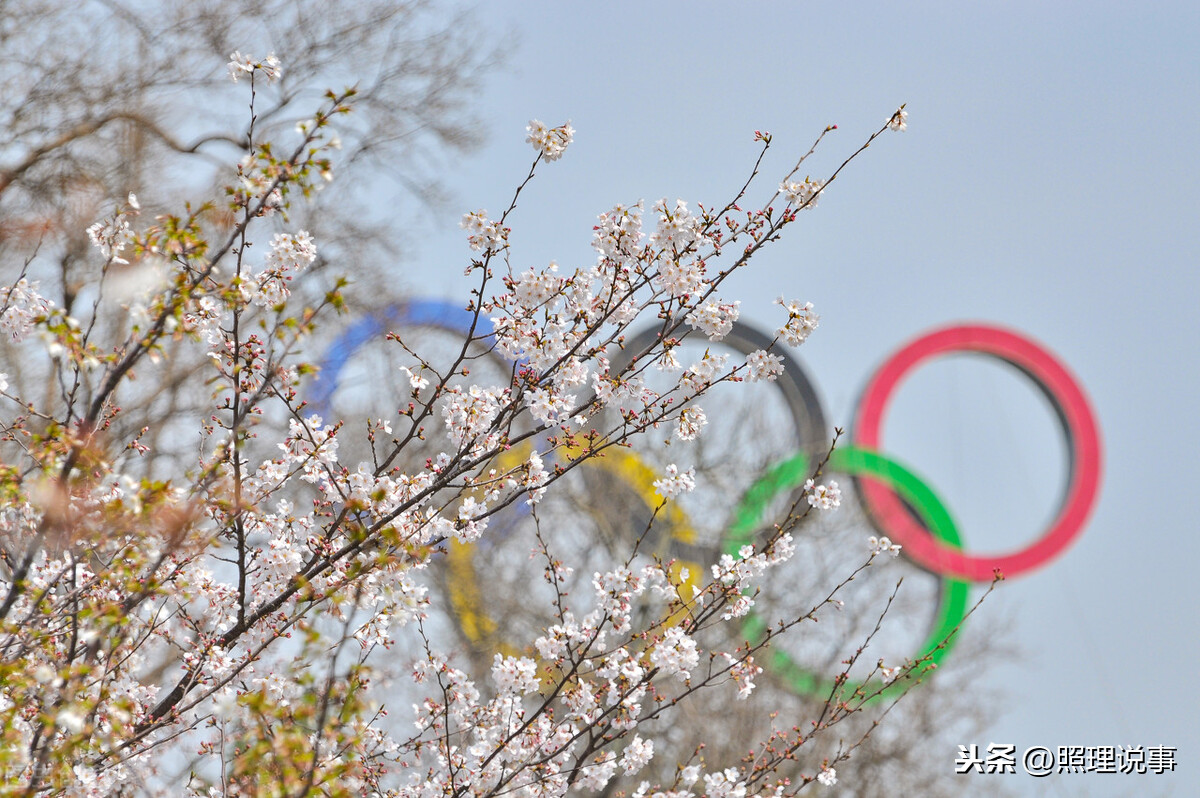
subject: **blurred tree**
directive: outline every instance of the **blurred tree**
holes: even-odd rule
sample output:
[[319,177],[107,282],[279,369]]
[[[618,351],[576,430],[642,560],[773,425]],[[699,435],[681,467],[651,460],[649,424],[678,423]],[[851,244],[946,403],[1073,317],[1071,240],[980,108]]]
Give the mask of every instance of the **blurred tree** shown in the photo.
[[[340,123],[340,178],[308,202],[290,208],[292,227],[309,229],[320,243],[320,256],[308,275],[330,266],[338,274],[352,269],[364,305],[370,307],[402,290],[397,281],[385,279],[412,219],[377,198],[407,195],[415,207],[442,199],[438,176],[446,155],[479,142],[479,122],[470,105],[485,72],[499,58],[494,39],[475,27],[466,14],[449,13],[432,3],[371,0],[338,6],[336,15],[314,2],[275,0],[254,4],[209,0],[146,3],[99,0],[74,7],[49,0],[0,0],[0,122],[9,134],[0,149],[0,270],[7,285],[25,268],[66,311],[88,321],[97,265],[85,231],[118,198],[135,191],[147,212],[229,181],[228,162],[248,148],[245,92],[219,76],[233,51],[286,55],[281,80],[257,87],[255,141],[292,127],[307,116],[326,85],[358,84],[355,112]],[[972,741],[985,702],[958,679],[927,685],[903,703],[887,733],[874,733],[873,746],[855,757],[857,795],[936,793],[954,754],[948,727]],[[197,353],[168,343],[153,390],[121,387],[124,412],[112,437],[122,441],[146,424],[147,472],[194,447],[195,436],[172,426],[206,399],[193,380]],[[767,673],[762,680],[765,689],[749,704],[725,695],[675,719],[676,730],[660,744],[681,758],[707,733],[706,718],[725,718],[724,735],[708,739],[707,756],[714,761],[736,761],[748,742],[765,736],[764,709],[774,706],[780,727],[821,714],[822,700],[792,696]],[[875,715],[854,717],[824,754],[869,732]],[[43,377],[5,356],[12,381],[28,385]],[[965,653],[970,664],[984,666],[995,652],[979,646]],[[215,227],[233,223],[227,211],[212,210],[204,220]],[[835,634],[842,642],[862,640],[869,628]],[[619,527],[622,521],[596,513],[598,524]],[[515,588],[503,596],[518,603],[528,595]],[[480,662],[486,665],[494,651],[484,650]]]
[[[95,301],[95,258],[85,230],[119,199],[134,191],[147,214],[178,205],[180,198],[208,197],[218,201],[201,215],[204,223],[221,229],[234,223],[218,187],[230,179],[229,164],[245,152],[251,132],[256,141],[274,139],[307,117],[328,87],[356,86],[354,113],[339,120],[338,180],[287,211],[292,228],[308,229],[321,244],[320,257],[296,289],[310,300],[321,296],[336,277],[352,272],[349,301],[370,307],[405,288],[390,275],[411,237],[412,217],[445,197],[439,180],[445,160],[480,143],[480,122],[472,104],[486,72],[501,58],[498,46],[467,14],[427,0],[368,0],[331,6],[308,0],[266,0],[249,4],[230,0],[97,0],[80,4],[41,0],[0,0],[0,127],[7,133],[0,149],[0,273],[6,286],[25,271],[57,305],[86,322]],[[148,393],[125,389],[122,401],[145,411],[125,416],[150,425],[148,473],[163,459],[190,448],[191,440],[174,442],[171,421],[196,400],[195,395],[171,389]],[[236,50],[262,57],[273,51],[285,56],[280,80],[258,85],[254,121],[247,124],[246,92],[223,73]],[[46,375],[15,361],[6,370],[28,395],[55,391]],[[184,352],[170,351],[159,367],[174,373],[159,384],[181,387],[196,365]],[[128,270],[134,284],[153,277],[136,262]]]
[[[255,124],[259,136],[296,124],[328,86],[357,85],[355,112],[338,131],[344,148],[338,167],[345,177],[303,208],[293,208],[293,223],[308,227],[322,242],[323,262],[352,253],[357,270],[381,271],[396,261],[401,221],[395,212],[398,196],[425,203],[442,198],[439,169],[448,153],[465,151],[480,142],[479,121],[471,105],[486,70],[497,62],[499,48],[463,13],[426,1],[367,0],[339,5],[334,14],[327,4],[298,0],[241,3],[230,0],[101,0],[74,5],[45,0],[0,0],[0,124],[7,134],[0,150],[0,263],[27,256],[31,243],[39,244],[40,278],[58,280],[60,301],[70,313],[89,266],[86,228],[104,213],[106,203],[133,190],[148,210],[217,180],[230,158],[246,148],[245,96],[229,81],[216,81],[234,51],[287,53],[281,80],[260,89]],[[377,210],[386,196],[387,215]]]

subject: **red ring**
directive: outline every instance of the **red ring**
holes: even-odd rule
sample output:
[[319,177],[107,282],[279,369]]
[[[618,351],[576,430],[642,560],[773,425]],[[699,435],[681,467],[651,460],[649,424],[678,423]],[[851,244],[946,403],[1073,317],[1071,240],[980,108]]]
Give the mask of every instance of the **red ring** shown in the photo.
[[861,479],[862,500],[884,533],[903,546],[904,554],[919,564],[940,574],[982,582],[991,581],[996,570],[1010,577],[1038,568],[1066,549],[1081,532],[1098,496],[1101,471],[1101,444],[1094,414],[1081,388],[1070,373],[1051,353],[1021,334],[993,326],[974,324],[953,326],[931,332],[906,345],[880,367],[866,387],[859,402],[853,439],[856,444],[883,452],[882,419],[890,397],[906,374],[924,361],[951,352],[971,352],[992,356],[1023,371],[1051,401],[1066,434],[1068,455],[1068,484],[1061,501],[1059,514],[1040,538],[1019,551],[992,557],[975,556],[941,545],[906,509],[900,499],[879,481]]

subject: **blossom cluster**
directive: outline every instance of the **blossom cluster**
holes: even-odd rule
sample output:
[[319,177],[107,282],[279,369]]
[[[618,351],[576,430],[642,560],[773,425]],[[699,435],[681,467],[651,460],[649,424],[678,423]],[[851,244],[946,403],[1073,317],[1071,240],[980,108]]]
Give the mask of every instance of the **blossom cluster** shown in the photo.
[[129,193],[126,207],[115,210],[108,218],[96,222],[87,228],[86,232],[91,242],[100,252],[106,261],[124,265],[130,263],[118,254],[125,245],[133,242],[129,220],[131,213],[136,213],[140,206],[135,194]]
[[38,281],[30,281],[23,276],[10,286],[0,288],[0,333],[6,336],[14,343],[22,341],[34,328],[37,321],[46,317],[53,307],[53,302],[40,293]]
[[702,331],[710,341],[718,341],[728,335],[739,316],[739,301],[729,302],[722,302],[718,300],[709,300],[702,305],[689,311],[685,320],[694,328]]
[[694,469],[690,469],[680,472],[677,465],[671,464],[666,467],[666,476],[654,481],[653,486],[656,492],[665,498],[669,499],[674,498],[680,494],[689,492],[695,489],[695,480]]
[[741,547],[736,558],[729,554],[722,554],[718,563],[711,566],[712,578],[732,593],[736,592],[736,597],[725,610],[722,616],[724,620],[745,616],[756,603],[750,591],[755,581],[769,569],[777,567],[791,559],[795,552],[795,546],[791,533],[784,533],[761,551],[748,544]]
[[569,122],[560,126],[551,128],[537,120],[532,120],[527,127],[528,135],[526,141],[534,146],[546,161],[556,161],[560,159],[573,140],[574,131]]
[[746,362],[748,371],[747,378],[751,381],[774,381],[784,370],[783,359],[779,356],[764,350],[756,350],[747,356]]
[[898,544],[893,543],[887,536],[876,537],[871,535],[868,539],[868,544],[872,555],[889,554],[893,557],[898,556],[902,547]]
[[227,67],[231,80],[236,83],[242,75],[251,75],[256,71],[260,71],[271,83],[277,80],[283,75],[280,61],[275,54],[271,53],[263,59],[256,59],[252,56],[244,55],[238,50],[231,54]]
[[495,254],[507,246],[508,229],[503,227],[500,223],[487,218],[486,211],[481,209],[477,211],[464,214],[459,226],[467,231],[469,244],[472,250],[483,251],[488,254]]
[[275,307],[283,304],[290,295],[289,285],[295,277],[316,260],[316,247],[308,231],[300,231],[294,235],[282,233],[276,234],[271,243],[271,251],[262,269],[253,278],[242,285],[243,292],[249,295],[255,304],[265,307]]
[[[369,458],[342,444],[359,430],[335,410],[314,412],[301,393],[314,367],[302,358],[316,319],[342,304],[336,289],[317,307],[296,308],[291,289],[316,271],[317,243],[305,230],[274,233],[261,264],[249,259],[265,216],[327,177],[323,121],[346,106],[333,95],[291,158],[255,142],[228,187],[233,229],[167,214],[135,230],[136,199],[87,231],[107,265],[144,258],[163,271],[120,329],[124,339],[102,350],[91,327],[58,312],[24,276],[0,291],[0,329],[18,345],[35,331],[49,342],[60,394],[43,405],[14,393],[1,373],[4,442],[21,467],[0,466],[0,530],[7,564],[0,578],[0,780],[33,794],[62,788],[78,795],[116,794],[137,783],[150,792],[199,796],[252,794],[259,783],[300,795],[319,783],[355,796],[515,795],[550,798],[652,773],[631,794],[694,798],[697,783],[710,798],[783,795],[788,764],[771,760],[770,738],[760,746],[762,764],[731,767],[684,761],[668,737],[650,738],[650,724],[693,696],[722,688],[742,702],[753,696],[768,640],[732,645],[720,626],[749,614],[764,579],[794,556],[795,514],[732,553],[686,565],[651,549],[679,499],[697,488],[696,469],[672,463],[644,480],[650,520],[641,530],[622,529],[602,567],[576,570],[556,533],[578,519],[554,514],[547,491],[590,461],[614,460],[654,429],[688,452],[719,410],[700,403],[713,385],[777,380],[784,367],[773,343],[736,362],[715,347],[737,325],[741,303],[720,297],[723,281],[795,219],[727,203],[719,213],[678,200],[617,205],[599,216],[591,235],[596,262],[575,268],[513,265],[505,221],[476,210],[461,219],[482,282],[471,304],[474,332],[448,363],[409,360],[390,415],[368,420]],[[204,413],[172,419],[168,435],[185,440],[189,455],[157,474],[151,430],[121,406],[153,398],[171,372],[152,365],[183,354],[195,357]],[[496,596],[487,561],[521,523],[534,529],[533,557],[544,560],[546,583],[514,597]],[[560,159],[575,131],[531,122],[527,132],[541,162]],[[792,302],[780,336],[793,346],[817,327],[811,305]],[[232,54],[229,75],[280,78],[279,60]],[[536,620],[507,629],[487,612],[503,598],[517,601]],[[637,319],[654,319],[660,340],[642,352],[623,351]],[[830,510],[841,502],[837,484],[808,482],[809,504]],[[498,383],[472,382],[475,358],[504,359]],[[811,205],[824,185],[810,181],[785,189],[790,202]],[[793,749],[852,710],[847,707],[789,740]],[[166,784],[168,765],[187,761],[188,782]],[[704,341],[704,354],[684,359],[688,336]],[[899,550],[884,538],[871,544],[876,552]]]
[[776,300],[776,304],[782,305],[788,312],[788,319],[784,326],[776,331],[791,346],[800,346],[816,328],[819,323],[819,316],[813,312],[813,305],[810,301],[802,305],[797,301],[786,301],[781,297]]
[[809,505],[820,510],[831,510],[840,506],[841,498],[841,492],[837,482],[833,479],[827,484],[817,484],[812,478],[805,482],[804,489]]
[[814,208],[817,204],[817,199],[825,187],[822,183],[807,177],[802,182],[786,181],[780,185],[779,189],[789,204],[799,208]]

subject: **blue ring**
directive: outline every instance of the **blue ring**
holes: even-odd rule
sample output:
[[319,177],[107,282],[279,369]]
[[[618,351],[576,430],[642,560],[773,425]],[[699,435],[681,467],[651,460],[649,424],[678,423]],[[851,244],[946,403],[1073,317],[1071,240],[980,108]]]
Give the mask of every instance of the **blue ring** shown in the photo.
[[[307,398],[310,409],[328,422],[332,411],[331,400],[339,384],[339,378],[349,359],[366,343],[395,329],[411,326],[422,326],[462,335],[464,339],[469,336],[476,321],[476,314],[458,305],[439,299],[418,299],[392,304],[373,312],[349,326],[329,347],[319,365],[319,370],[309,388]],[[485,536],[476,545],[486,540],[485,548],[508,536],[518,522],[531,515],[533,509],[525,502],[514,502],[506,513],[499,514],[498,534]]]

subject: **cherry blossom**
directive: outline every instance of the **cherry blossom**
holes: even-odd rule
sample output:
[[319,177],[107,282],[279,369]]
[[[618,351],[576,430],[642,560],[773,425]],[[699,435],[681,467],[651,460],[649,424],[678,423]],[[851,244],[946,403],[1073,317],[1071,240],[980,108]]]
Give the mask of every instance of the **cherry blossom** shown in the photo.
[[837,482],[832,480],[827,484],[817,484],[812,478],[805,482],[804,488],[809,505],[823,511],[835,509],[840,506],[841,492]]
[[19,343],[32,331],[39,320],[47,317],[55,304],[39,292],[39,282],[31,281],[22,276],[12,286],[0,287],[0,331],[15,343]]
[[227,66],[231,79],[236,83],[241,75],[251,74],[257,70],[262,72],[269,82],[273,82],[282,76],[282,71],[279,59],[272,53],[263,59],[257,60],[251,56],[242,54],[239,50],[230,55],[230,60]]
[[811,209],[816,207],[818,197],[822,192],[825,186],[819,181],[815,181],[810,178],[806,177],[802,182],[788,181],[780,184],[779,189],[789,204],[801,208]]
[[534,146],[546,161],[555,161],[561,158],[567,147],[573,141],[574,131],[569,122],[557,127],[549,128],[538,120],[532,120],[527,127],[528,135],[526,141]]
[[715,299],[706,301],[702,306],[692,309],[685,318],[689,325],[704,332],[710,341],[718,341],[728,335],[739,316],[739,309],[740,301],[724,302]]
[[776,300],[776,304],[782,305],[788,310],[789,316],[787,323],[776,332],[791,346],[800,346],[818,325],[819,317],[813,311],[813,303],[807,303],[803,305],[796,301],[787,302],[781,297]]
[[868,544],[872,555],[889,554],[893,557],[898,556],[902,548],[899,544],[895,544],[886,536],[879,537],[873,536],[868,537]]
[[[749,741],[756,756],[690,758],[664,729],[686,703],[719,694],[751,705],[773,640],[747,641],[740,625],[782,564],[795,560],[796,510],[726,551],[689,539],[685,564],[672,548],[687,536],[674,519],[703,478],[675,463],[645,469],[647,516],[585,553],[566,545],[585,513],[563,510],[567,486],[652,439],[690,459],[720,405],[705,398],[712,386],[776,380],[784,360],[767,347],[734,364],[718,350],[681,362],[687,340],[721,341],[739,320],[740,302],[718,296],[725,278],[778,236],[796,214],[660,199],[643,229],[645,202],[622,203],[599,215],[591,236],[596,261],[574,268],[513,266],[507,225],[516,202],[494,219],[481,209],[461,217],[479,284],[470,300],[473,335],[442,360],[417,356],[391,331],[403,386],[389,411],[356,420],[333,406],[315,413],[306,396],[321,328],[345,300],[325,285],[303,304],[292,293],[300,281],[319,280],[317,243],[284,214],[331,176],[329,118],[350,111],[349,95],[331,94],[316,115],[296,126],[304,144],[297,149],[251,140],[224,191],[221,224],[190,212],[143,221],[136,196],[90,228],[100,290],[115,266],[153,269],[156,276],[120,302],[119,342],[101,342],[87,322],[56,308],[24,273],[0,290],[0,327],[22,356],[53,376],[54,391],[23,395],[18,372],[0,374],[5,406],[2,428],[17,464],[0,467],[0,532],[11,547],[0,585],[0,779],[29,793],[236,795],[263,783],[292,795],[331,785],[346,794],[407,796],[499,795],[558,798],[571,792],[621,789],[632,795],[695,798],[697,782],[710,798],[782,797],[790,766],[772,752],[791,751],[860,708],[834,702],[815,724]],[[163,362],[186,352],[203,366],[187,378],[204,412],[172,418],[170,435],[186,441],[185,453],[161,451],[137,415],[138,402],[170,389]],[[535,120],[526,128],[538,165],[561,157],[575,134],[569,123],[551,128]],[[541,573],[514,596],[502,595],[517,537]],[[779,337],[799,345],[818,324],[811,304],[780,301],[789,313]],[[280,79],[279,60],[232,54],[229,76]],[[837,483],[808,480],[810,506],[831,510],[841,502]],[[792,205],[812,205],[825,183],[783,181]],[[641,352],[624,351],[641,321],[656,325],[658,341]],[[487,357],[504,367],[484,381],[472,372]],[[830,785],[851,746],[816,777]],[[515,599],[533,620],[498,616]],[[792,618],[771,635],[795,634],[803,618]],[[179,762],[187,764],[187,784],[170,782]],[[872,538],[872,556],[900,548]]]
[[680,472],[676,464],[669,464],[665,470],[665,477],[653,481],[653,487],[658,494],[668,499],[674,498],[680,494],[689,492],[695,489],[695,482],[694,469],[690,468],[686,471]]
[[747,377],[750,381],[774,381],[784,370],[783,360],[780,356],[761,350],[757,350],[746,357]]
[[485,210],[480,210],[464,214],[459,226],[468,232],[468,244],[473,251],[483,251],[488,254],[494,254],[507,246],[508,230],[496,222],[488,219]]

